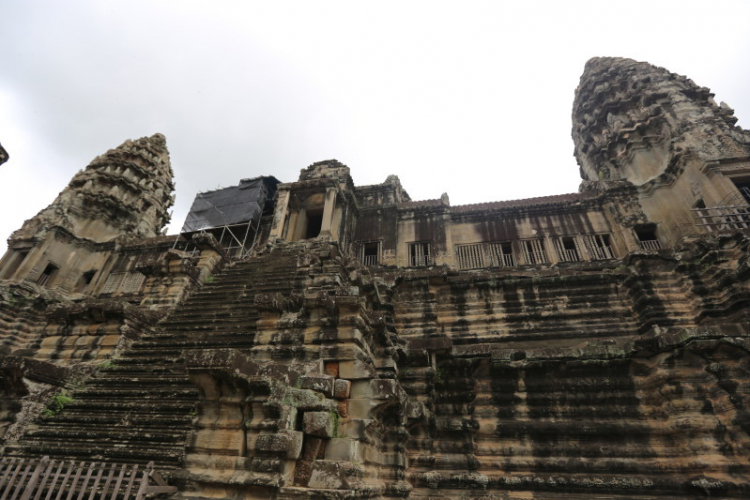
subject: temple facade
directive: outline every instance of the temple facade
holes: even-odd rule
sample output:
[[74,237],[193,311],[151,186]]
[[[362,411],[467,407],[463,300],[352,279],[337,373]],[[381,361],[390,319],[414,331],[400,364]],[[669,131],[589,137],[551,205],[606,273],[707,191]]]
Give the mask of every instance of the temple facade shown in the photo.
[[[0,273],[0,492],[55,493],[126,498],[139,477],[138,498],[158,494],[187,499],[409,498],[413,499],[618,498],[747,498],[750,494],[750,134],[738,127],[732,110],[687,78],[649,64],[621,58],[594,58],[587,63],[574,99],[572,134],[582,182],[578,193],[454,206],[446,193],[431,200],[412,201],[395,174],[376,185],[356,186],[347,166],[334,159],[311,164],[291,183],[268,176],[240,180],[239,185],[198,194],[180,234],[162,235],[173,200],[172,166],[162,134],[126,142],[91,161],[49,206],[11,235]],[[150,464],[142,479],[134,466]]]

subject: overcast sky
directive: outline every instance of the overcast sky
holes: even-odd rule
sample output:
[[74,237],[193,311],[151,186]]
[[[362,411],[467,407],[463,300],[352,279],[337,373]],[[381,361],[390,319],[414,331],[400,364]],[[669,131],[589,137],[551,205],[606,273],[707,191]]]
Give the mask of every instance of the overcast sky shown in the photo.
[[10,154],[10,161],[0,167],[0,250],[11,232],[50,203],[76,173],[95,157],[125,140],[161,132],[166,136],[178,188],[171,233],[179,231],[196,192],[234,185],[242,178],[271,174],[286,182],[297,180],[299,170],[318,160],[335,158],[349,166],[356,185],[382,183],[389,174],[397,174],[413,199],[435,198],[448,191],[452,205],[575,192],[580,181],[570,136],[573,95],[586,61],[592,56],[620,56],[647,61],[691,78],[734,108],[742,126],[750,128],[750,1],[509,2],[321,1],[67,1],[4,0],[0,33],[0,141]]

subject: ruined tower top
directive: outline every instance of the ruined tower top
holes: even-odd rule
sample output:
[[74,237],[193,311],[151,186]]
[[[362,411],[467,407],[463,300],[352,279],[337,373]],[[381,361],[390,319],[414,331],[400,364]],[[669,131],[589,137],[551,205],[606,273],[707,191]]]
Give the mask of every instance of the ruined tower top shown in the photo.
[[3,148],[1,144],[0,145],[0,165],[6,162],[9,158],[7,151]]
[[663,68],[626,58],[596,57],[588,61],[575,94],[572,135],[575,145],[575,153],[583,180],[626,180],[640,185],[662,174],[682,156],[691,154],[699,155],[705,160],[715,160],[746,155],[750,141],[748,135],[734,126],[737,120],[727,104],[717,105],[709,89],[697,85],[686,77],[672,73]]
[[335,159],[316,162],[301,170],[299,180],[302,181],[317,179],[344,179],[350,177],[350,170],[347,166]]
[[59,228],[76,237],[96,242],[102,242],[123,236],[140,238],[156,236],[169,221],[168,210],[173,203],[173,174],[164,135],[156,133],[152,136],[126,141],[118,147],[110,150],[94,159],[84,170],[79,171],[52,204],[24,224],[22,228],[13,234],[11,241],[27,239],[39,239],[42,233],[53,228]]

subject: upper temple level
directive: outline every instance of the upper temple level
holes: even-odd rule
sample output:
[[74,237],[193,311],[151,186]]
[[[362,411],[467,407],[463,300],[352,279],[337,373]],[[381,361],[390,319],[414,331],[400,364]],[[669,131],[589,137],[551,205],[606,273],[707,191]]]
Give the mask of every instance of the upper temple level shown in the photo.
[[77,175],[55,201],[11,236],[7,253],[0,262],[0,279],[32,282],[68,292],[109,293],[117,288],[117,279],[137,284],[145,282],[144,274],[155,273],[164,253],[156,247],[173,250],[164,259],[185,259],[174,252],[196,251],[195,234],[212,233],[229,258],[245,258],[276,242],[321,239],[337,242],[341,250],[369,266],[408,268],[439,266],[455,269],[510,268],[617,259],[634,252],[652,252],[672,248],[704,234],[748,228],[750,218],[750,134],[734,125],[733,111],[725,104],[717,105],[709,89],[657,66],[622,58],[593,58],[586,64],[573,105],[573,141],[582,179],[579,192],[530,199],[451,206],[448,194],[422,201],[412,201],[396,175],[389,175],[382,184],[356,186],[347,166],[336,160],[319,161],[302,170],[296,182],[282,182],[271,176],[243,179],[239,185],[198,194],[179,236],[157,237],[169,218],[167,211],[173,200],[172,167],[162,134],[127,142],[99,157]]

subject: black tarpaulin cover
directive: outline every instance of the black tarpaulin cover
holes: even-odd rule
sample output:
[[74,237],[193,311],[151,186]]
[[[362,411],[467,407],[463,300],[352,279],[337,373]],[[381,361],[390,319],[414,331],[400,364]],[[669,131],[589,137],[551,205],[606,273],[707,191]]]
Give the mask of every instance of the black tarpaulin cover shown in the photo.
[[258,220],[267,201],[272,199],[277,185],[279,181],[273,177],[260,177],[241,180],[239,185],[197,194],[192,205],[182,229],[181,233],[189,233],[227,225],[232,225],[246,223],[251,220]]

